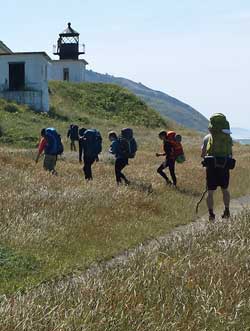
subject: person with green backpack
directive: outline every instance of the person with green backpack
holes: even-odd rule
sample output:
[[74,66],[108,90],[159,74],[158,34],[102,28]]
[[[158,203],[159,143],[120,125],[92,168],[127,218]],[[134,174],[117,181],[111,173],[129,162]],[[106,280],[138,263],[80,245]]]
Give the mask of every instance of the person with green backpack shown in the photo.
[[204,137],[201,156],[204,159],[202,163],[205,168],[206,166],[206,181],[208,194],[207,199],[207,204],[210,220],[215,220],[213,195],[217,187],[221,187],[224,205],[224,211],[221,218],[230,218],[230,194],[228,189],[230,177],[230,170],[234,168],[235,164],[235,161],[232,156],[232,147],[233,145],[229,123],[224,115],[220,113],[217,113],[211,116],[208,128],[210,133]]

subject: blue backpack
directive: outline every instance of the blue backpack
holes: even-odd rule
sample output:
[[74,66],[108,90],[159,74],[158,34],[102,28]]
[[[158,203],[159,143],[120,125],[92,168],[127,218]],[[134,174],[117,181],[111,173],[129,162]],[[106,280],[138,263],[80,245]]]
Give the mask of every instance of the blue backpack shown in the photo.
[[52,155],[60,155],[63,153],[64,149],[61,139],[61,137],[54,128],[47,128],[45,132],[45,136],[47,140],[47,144],[45,148],[45,154]]
[[122,156],[127,159],[128,158],[134,158],[136,154],[137,150],[137,145],[136,141],[133,136],[133,130],[130,128],[125,128],[121,130],[121,134],[118,139],[119,143],[119,148]]
[[89,129],[85,131],[81,139],[83,140],[84,150],[84,155],[85,155],[92,158],[96,157],[101,153],[102,149],[102,138],[100,132],[95,129]]

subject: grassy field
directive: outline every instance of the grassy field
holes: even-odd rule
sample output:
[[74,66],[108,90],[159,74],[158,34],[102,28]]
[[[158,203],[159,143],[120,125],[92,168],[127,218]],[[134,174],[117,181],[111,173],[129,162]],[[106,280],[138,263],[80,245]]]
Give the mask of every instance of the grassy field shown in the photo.
[[[60,277],[65,274],[81,271],[95,261],[107,259],[126,249],[146,240],[164,234],[179,225],[191,222],[196,218],[195,205],[205,186],[204,171],[199,163],[199,142],[190,144],[184,144],[188,160],[184,165],[177,165],[178,189],[166,187],[163,181],[155,172],[160,161],[153,154],[161,148],[155,131],[137,127],[136,134],[140,148],[137,156],[126,169],[126,173],[133,183],[130,187],[116,187],[113,165],[113,160],[104,149],[99,162],[94,165],[94,181],[90,183],[84,182],[81,166],[77,160],[77,155],[69,152],[59,160],[57,168],[59,174],[56,178],[43,171],[41,162],[36,165],[34,160],[35,150],[14,150],[2,148],[0,159],[1,176],[0,217],[0,238],[2,254],[6,257],[1,265],[3,272],[0,287],[0,293],[11,293],[20,288],[26,288],[52,277]],[[235,197],[249,192],[250,177],[247,168],[249,154],[246,147],[238,147],[236,153],[239,164],[232,174],[231,189]],[[202,203],[200,214],[205,211],[205,203]]]
[[91,275],[85,278],[77,277],[59,282],[44,284],[23,295],[19,293],[9,299],[3,298],[0,307],[0,318],[2,330],[73,330],[104,331],[125,331],[129,330],[148,331],[189,331],[193,330],[220,331],[245,331],[250,330],[250,317],[249,313],[250,305],[250,292],[249,281],[250,273],[249,262],[250,214],[246,213],[236,220],[229,222],[211,224],[205,233],[182,235],[161,246],[154,254],[148,253],[142,253],[132,258],[127,265],[105,270],[96,276]]
[[[0,141],[7,143],[0,148],[0,294],[0,324],[3,330],[169,330],[211,330],[199,324],[186,324],[189,328],[184,328],[185,321],[180,317],[184,314],[191,322],[195,315],[198,321],[192,323],[203,323],[203,317],[209,314],[208,305],[204,303],[204,312],[189,311],[183,303],[188,287],[181,292],[188,261],[185,254],[189,254],[191,266],[195,268],[198,251],[205,256],[207,247],[211,247],[211,257],[219,265],[221,261],[212,250],[221,231],[221,227],[211,229],[211,233],[196,239],[188,238],[170,247],[163,247],[157,256],[141,256],[135,259],[128,268],[119,270],[115,269],[103,274],[100,279],[93,277],[86,282],[63,281],[64,277],[81,275],[84,270],[95,262],[104,261],[140,243],[167,233],[179,225],[190,223],[196,219],[195,206],[205,186],[204,170],[200,164],[200,152],[201,136],[182,129],[184,149],[188,160],[182,165],[177,165],[178,189],[165,186],[163,181],[155,172],[161,160],[155,157],[155,152],[161,150],[161,144],[157,136],[158,131],[167,126],[160,118],[150,127],[143,122],[133,126],[139,147],[138,155],[125,170],[132,183],[129,187],[116,187],[114,175],[114,163],[108,152],[107,132],[111,129],[119,130],[124,126],[122,110],[119,118],[104,118],[100,115],[92,116],[87,112],[95,126],[99,128],[104,138],[104,148],[99,162],[93,166],[94,181],[88,184],[84,181],[81,166],[78,162],[77,153],[66,152],[57,163],[58,176],[52,176],[42,170],[42,162],[34,164],[35,149],[16,149],[21,145],[3,140],[10,135],[14,113],[4,110],[0,113],[5,119],[1,124],[5,130]],[[64,132],[71,121],[70,110],[74,119],[81,113],[77,106],[69,108],[69,100],[65,102],[65,108],[60,114],[59,109],[63,93],[53,92],[55,110],[48,116],[40,115],[15,105],[20,113],[17,118],[28,121],[31,127],[32,146],[36,144],[35,138],[41,126],[54,125]],[[248,169],[250,153],[247,146],[236,145],[237,168],[232,172],[231,190],[234,197],[249,193],[250,177]],[[24,146],[27,146],[27,128],[21,121],[13,124],[20,131],[13,131],[12,137],[23,137]],[[205,261],[212,271],[213,264],[208,258],[196,267],[205,274]],[[236,234],[233,228],[227,225],[228,236]],[[204,213],[206,208],[203,202],[200,213]],[[174,316],[170,314],[171,307],[175,307],[173,311]],[[246,224],[247,215],[241,224]],[[177,324],[178,317],[183,324]],[[232,294],[225,292],[225,297]],[[168,267],[167,260],[172,261]]]

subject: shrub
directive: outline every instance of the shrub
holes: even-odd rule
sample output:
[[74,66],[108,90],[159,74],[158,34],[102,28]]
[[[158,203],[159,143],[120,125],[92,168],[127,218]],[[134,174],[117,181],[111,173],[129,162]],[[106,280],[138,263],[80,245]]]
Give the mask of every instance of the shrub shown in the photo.
[[4,106],[4,110],[10,113],[15,113],[19,112],[19,109],[17,105],[13,103],[9,103]]

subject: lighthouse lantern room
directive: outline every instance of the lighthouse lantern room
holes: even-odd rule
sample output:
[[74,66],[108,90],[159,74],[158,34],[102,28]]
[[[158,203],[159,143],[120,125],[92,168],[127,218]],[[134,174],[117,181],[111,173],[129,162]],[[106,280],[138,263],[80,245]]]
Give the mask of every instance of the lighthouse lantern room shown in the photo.
[[82,51],[79,51],[79,33],[76,31],[71,27],[71,23],[68,23],[68,27],[61,33],[60,32],[59,37],[57,43],[57,47],[54,47],[54,51],[56,50],[53,55],[59,55],[60,59],[71,59],[77,60],[81,54],[85,54],[85,46],[83,43],[82,47]]
[[53,54],[59,56],[59,60],[52,61],[52,67],[51,80],[61,80],[75,82],[81,82],[85,81],[85,68],[88,63],[83,59],[79,59],[79,55],[85,54],[85,44],[82,45],[80,51],[79,38],[79,33],[72,28],[69,22],[67,27],[63,32],[59,34],[57,45],[54,45],[54,49]]

